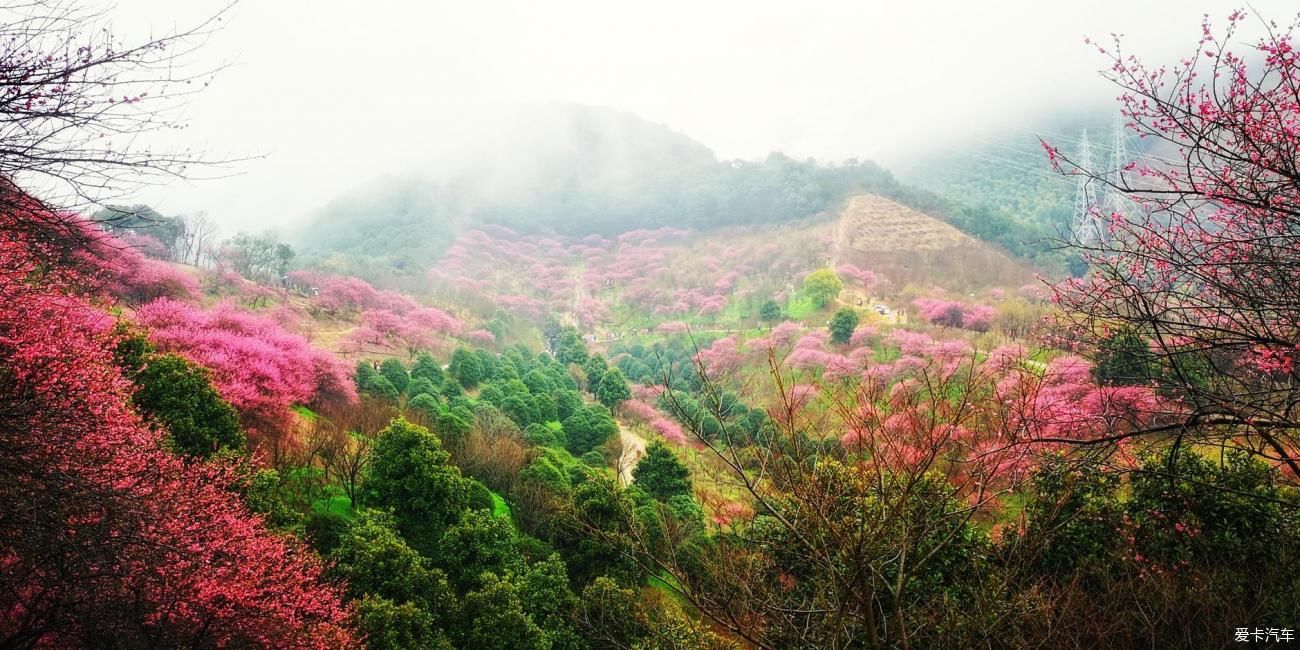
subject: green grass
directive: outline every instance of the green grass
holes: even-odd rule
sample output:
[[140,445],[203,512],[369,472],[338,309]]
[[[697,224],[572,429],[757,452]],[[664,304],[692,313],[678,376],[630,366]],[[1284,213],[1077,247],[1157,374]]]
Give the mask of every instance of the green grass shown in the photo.
[[291,408],[292,410],[301,417],[310,421],[315,421],[319,418],[318,414],[308,407],[303,405],[296,405]]
[[511,508],[504,498],[494,491],[490,491],[493,503],[492,513],[496,516],[505,518],[513,521]]
[[352,519],[353,514],[352,504],[346,495],[336,494],[316,501],[312,503],[312,509],[316,512],[322,514],[331,513],[348,519]]
[[874,355],[874,362],[882,364],[887,363],[891,363],[901,357],[901,352],[900,348],[886,345],[876,349]]
[[658,574],[647,578],[647,585],[651,588],[660,591],[680,604],[685,605],[689,602],[679,593],[680,585],[674,577],[665,571],[661,570]]
[[788,301],[786,312],[791,320],[803,320],[808,318],[821,311],[821,307],[815,304],[811,299],[803,295],[797,294]]

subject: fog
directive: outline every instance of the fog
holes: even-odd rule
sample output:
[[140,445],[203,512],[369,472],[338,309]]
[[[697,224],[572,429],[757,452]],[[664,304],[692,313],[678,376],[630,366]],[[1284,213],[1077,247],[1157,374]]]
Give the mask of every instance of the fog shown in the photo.
[[[229,65],[189,106],[182,142],[207,150],[212,157],[259,156],[219,174],[224,178],[149,188],[137,197],[167,214],[205,210],[232,231],[282,224],[377,176],[450,166],[481,142],[497,148],[520,114],[551,102],[572,102],[625,110],[699,140],[721,158],[759,158],[776,149],[797,158],[869,158],[888,166],[1008,124],[1031,130],[1057,112],[1105,106],[1115,93],[1097,74],[1106,61],[1082,40],[1122,32],[1131,51],[1149,59],[1172,60],[1196,44],[1202,12],[1222,18],[1238,5],[1221,1],[1057,3],[1028,0],[1009,2],[717,2],[450,2],[243,0],[223,21],[225,28],[209,40],[196,65]],[[109,14],[120,32],[140,34],[195,22],[225,6],[211,1],[120,0]],[[1281,21],[1295,13],[1293,2],[1270,0],[1252,4],[1257,14]]]

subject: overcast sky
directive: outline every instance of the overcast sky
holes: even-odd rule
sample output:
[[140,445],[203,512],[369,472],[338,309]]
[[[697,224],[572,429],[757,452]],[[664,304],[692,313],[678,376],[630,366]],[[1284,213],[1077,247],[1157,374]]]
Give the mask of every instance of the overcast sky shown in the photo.
[[[1104,102],[1115,93],[1097,80],[1104,62],[1082,39],[1122,32],[1133,51],[1169,61],[1196,43],[1202,13],[1222,18],[1240,4],[1215,0],[1115,1],[1070,2],[1030,0],[1010,2],[888,0],[769,2],[750,0],[567,1],[429,0],[242,0],[201,54],[206,63],[233,62],[189,107],[187,141],[217,154],[267,154],[242,166],[237,177],[175,185],[140,197],[167,213],[207,209],[227,230],[258,228],[299,216],[350,186],[439,159],[501,125],[515,107],[558,100],[625,109],[701,141],[723,158],[758,158],[773,150],[822,159],[869,158],[893,165],[911,153],[1009,122],[1032,125],[1044,109]],[[214,0],[119,0],[111,14],[119,31],[143,32],[187,24],[224,5]],[[1251,5],[1263,15],[1281,21],[1295,13],[1294,0],[1255,0]]]

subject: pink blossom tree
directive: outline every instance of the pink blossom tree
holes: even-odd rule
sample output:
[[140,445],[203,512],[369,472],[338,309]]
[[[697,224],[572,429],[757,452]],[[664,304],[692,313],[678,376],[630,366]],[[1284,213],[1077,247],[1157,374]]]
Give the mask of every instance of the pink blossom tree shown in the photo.
[[226,464],[188,462],[164,449],[163,432],[144,424],[130,406],[130,385],[114,362],[114,320],[77,295],[95,283],[80,275],[86,267],[48,268],[46,256],[30,257],[23,242],[0,240],[0,267],[44,269],[45,281],[38,284],[0,274],[0,294],[6,297],[0,314],[0,409],[6,425],[1,427],[0,498],[8,505],[0,523],[0,644],[30,647],[86,647],[110,643],[134,646],[348,648],[358,644],[340,589],[325,579],[322,562],[296,540],[272,532],[239,501],[237,474]]
[[1239,10],[1228,17],[1226,28],[1217,30],[1207,19],[1196,49],[1174,66],[1149,67],[1123,51],[1121,40],[1097,48],[1111,64],[1106,76],[1119,87],[1123,122],[1138,138],[1160,144],[1168,158],[1125,162],[1121,168],[1103,173],[1075,167],[1059,150],[1045,143],[1049,158],[1064,172],[1085,176],[1112,195],[1121,209],[1094,214],[1102,226],[1099,236],[1072,242],[1091,269],[1085,278],[1059,286],[1054,298],[1066,311],[1064,335],[1086,353],[1115,347],[1113,341],[1136,339],[1145,343],[1130,350],[1130,356],[1178,405],[1149,425],[1110,435],[1114,438],[1166,434],[1245,450],[1300,475],[1300,419],[1294,406],[1300,399],[1300,296],[1295,289],[1300,283],[1300,163],[1294,153],[1300,149],[1300,60],[1296,51],[1295,25],[1273,28],[1239,54],[1237,31],[1247,16]]
[[229,304],[221,304],[207,312],[166,298],[144,305],[136,314],[137,321],[149,330],[150,340],[161,350],[180,354],[212,371],[214,383],[220,394],[240,411],[246,426],[276,443],[289,433],[290,406],[294,404],[321,404],[331,400],[355,402],[356,396],[348,367],[328,353],[311,347],[303,337],[287,332],[274,321],[245,312]]

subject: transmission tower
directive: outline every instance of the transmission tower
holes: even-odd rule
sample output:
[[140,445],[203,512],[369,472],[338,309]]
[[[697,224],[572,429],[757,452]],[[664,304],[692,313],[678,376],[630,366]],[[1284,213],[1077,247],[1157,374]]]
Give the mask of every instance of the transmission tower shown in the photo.
[[1118,214],[1129,218],[1137,213],[1137,206],[1125,193],[1117,188],[1126,187],[1126,182],[1123,177],[1124,167],[1132,161],[1128,151],[1126,134],[1121,117],[1117,114],[1112,131],[1112,141],[1111,156],[1107,174],[1107,185],[1104,200],[1101,205],[1107,216]]
[[1100,223],[1097,207],[1101,202],[1097,194],[1105,188],[1093,189],[1091,184],[1094,167],[1087,130],[1084,129],[1080,138],[1080,144],[1076,159],[1077,172],[1078,176],[1073,219],[1071,228],[1074,241],[1086,247],[1100,243],[1104,231]]

